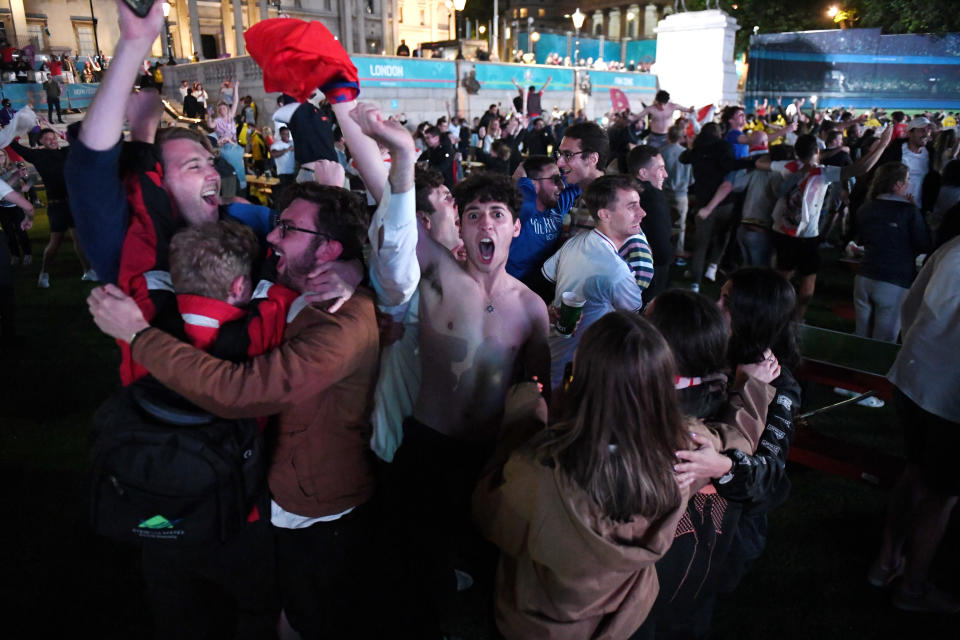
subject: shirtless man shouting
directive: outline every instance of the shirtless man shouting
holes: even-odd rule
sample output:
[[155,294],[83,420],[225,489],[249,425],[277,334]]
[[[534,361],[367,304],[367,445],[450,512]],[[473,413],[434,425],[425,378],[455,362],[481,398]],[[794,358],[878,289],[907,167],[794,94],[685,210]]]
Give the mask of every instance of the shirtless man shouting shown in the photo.
[[460,533],[469,531],[469,500],[481,466],[488,459],[499,433],[507,390],[514,380],[538,378],[546,386],[549,380],[548,316],[543,300],[505,271],[511,240],[519,235],[521,226],[516,214],[522,198],[507,176],[478,175],[458,184],[454,190],[461,222],[461,233],[467,257],[465,264],[458,263],[448,249],[433,241],[422,225],[416,251],[421,271],[420,294],[420,353],[423,377],[413,416],[405,422],[403,441],[394,458],[389,499],[404,549],[397,555],[406,559],[403,574],[414,583],[397,595],[412,600],[401,609],[415,637],[438,637],[437,617],[457,590],[452,558]]
[[658,149],[666,145],[667,141],[667,131],[673,123],[673,115],[676,110],[689,114],[695,111],[694,107],[685,108],[670,101],[670,96],[667,91],[659,90],[655,96],[655,101],[638,114],[638,119],[647,116],[651,117],[649,124],[651,132],[646,143]]

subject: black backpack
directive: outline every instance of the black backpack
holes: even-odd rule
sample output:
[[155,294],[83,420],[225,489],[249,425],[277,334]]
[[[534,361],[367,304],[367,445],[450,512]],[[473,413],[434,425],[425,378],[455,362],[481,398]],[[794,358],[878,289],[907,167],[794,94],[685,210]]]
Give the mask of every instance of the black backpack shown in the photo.
[[223,542],[244,527],[251,507],[265,494],[264,449],[260,430],[255,419],[226,420],[203,412],[158,385],[138,382],[113,395],[95,412],[91,434],[92,472],[91,503],[91,522],[96,533],[121,541],[154,542],[178,546]]

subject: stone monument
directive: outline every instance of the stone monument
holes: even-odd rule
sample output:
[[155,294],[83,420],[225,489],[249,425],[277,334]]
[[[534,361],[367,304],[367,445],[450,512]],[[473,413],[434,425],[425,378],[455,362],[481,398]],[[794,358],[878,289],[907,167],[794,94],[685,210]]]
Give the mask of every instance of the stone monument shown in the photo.
[[656,29],[657,37],[656,60],[652,70],[658,77],[660,87],[668,91],[675,103],[700,107],[711,103],[719,106],[725,102],[738,103],[737,76],[734,61],[735,34],[739,27],[735,19],[721,10],[702,11],[673,13],[659,22]]

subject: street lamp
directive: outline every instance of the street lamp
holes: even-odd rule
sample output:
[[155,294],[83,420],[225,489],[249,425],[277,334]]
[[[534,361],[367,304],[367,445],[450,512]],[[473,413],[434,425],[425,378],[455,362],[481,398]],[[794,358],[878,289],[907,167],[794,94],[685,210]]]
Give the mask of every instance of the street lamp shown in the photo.
[[164,18],[164,26],[166,38],[168,60],[168,64],[175,65],[176,63],[174,56],[173,47],[172,34],[170,29],[171,25],[168,19],[171,9],[170,3],[166,1],[162,3],[162,10]]
[[460,27],[459,18],[457,13],[462,12],[466,4],[466,0],[454,0],[454,7],[455,11],[454,16],[457,33],[458,40],[463,37]]
[[575,53],[573,62],[574,66],[578,66],[580,51],[579,49],[580,45],[580,31],[583,25],[586,16],[580,10],[578,6],[575,12],[570,16],[576,29],[576,40]]
[[100,52],[98,40],[97,30],[98,20],[94,12],[93,0],[89,0],[91,19],[93,29],[94,45],[95,49],[94,58],[98,60],[100,59]]
[[533,37],[532,39],[534,18],[532,16],[527,18],[527,45],[528,53],[533,53]]

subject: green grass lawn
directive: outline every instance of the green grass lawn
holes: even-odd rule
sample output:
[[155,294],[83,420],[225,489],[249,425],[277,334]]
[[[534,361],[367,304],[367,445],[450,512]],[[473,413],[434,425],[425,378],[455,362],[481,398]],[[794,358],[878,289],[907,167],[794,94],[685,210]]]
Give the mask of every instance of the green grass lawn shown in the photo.
[[[35,265],[17,268],[18,325],[21,336],[17,350],[3,354],[0,378],[4,401],[0,410],[0,495],[5,513],[2,598],[9,616],[4,638],[58,638],[85,632],[99,638],[143,638],[151,632],[135,550],[94,537],[87,528],[86,436],[92,411],[116,386],[117,349],[97,331],[87,312],[85,299],[92,285],[80,281],[81,270],[70,245],[63,246],[51,271],[51,289],[36,290],[39,256],[47,236],[46,217],[41,214],[33,232]],[[877,547],[886,494],[884,489],[792,465],[793,492],[787,504],[772,515],[768,549],[736,592],[719,603],[715,624],[716,638],[817,638],[957,638],[955,621],[944,617],[904,614],[889,607],[884,592],[867,586],[864,573]],[[819,418],[813,427],[822,433],[892,454],[899,454],[901,438],[892,411],[851,407]],[[813,324],[851,331],[853,323],[834,314],[838,305],[850,304],[853,274],[827,264],[809,318]],[[462,595],[459,610],[451,613],[463,638],[492,638],[488,601],[481,584]],[[956,526],[952,527],[939,562],[939,580],[944,587],[960,591]],[[815,408],[838,400],[829,389],[809,388],[805,408]],[[704,292],[715,297],[719,285],[709,285]]]

